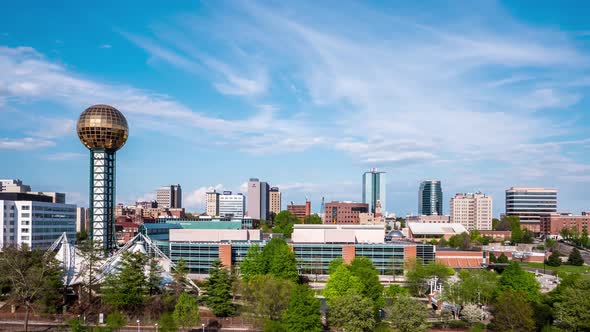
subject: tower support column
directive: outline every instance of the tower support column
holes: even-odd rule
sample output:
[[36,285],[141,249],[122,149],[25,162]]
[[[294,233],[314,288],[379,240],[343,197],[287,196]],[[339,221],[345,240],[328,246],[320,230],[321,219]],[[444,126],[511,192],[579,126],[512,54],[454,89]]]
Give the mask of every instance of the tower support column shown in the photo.
[[90,235],[93,242],[101,244],[105,251],[110,251],[116,248],[115,223],[114,211],[115,199],[115,151],[104,149],[91,149],[90,171],[91,175],[90,180]]

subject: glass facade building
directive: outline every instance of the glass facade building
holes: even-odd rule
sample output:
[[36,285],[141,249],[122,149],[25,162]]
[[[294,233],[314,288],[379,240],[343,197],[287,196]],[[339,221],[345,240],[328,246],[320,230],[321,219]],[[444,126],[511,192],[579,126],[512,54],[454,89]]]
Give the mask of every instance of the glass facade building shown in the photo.
[[423,181],[420,185],[418,199],[419,202],[418,207],[418,215],[443,215],[443,196],[441,182],[436,180],[429,180],[427,181]]
[[381,211],[386,211],[386,191],[385,172],[380,172],[373,169],[372,170],[363,174],[362,189],[362,202],[368,204],[370,213],[376,213],[376,209],[379,201]]
[[538,188],[519,188],[513,187],[506,190],[506,215],[511,216],[516,216],[520,217],[521,225],[525,226],[530,229],[537,232],[540,231],[540,220],[541,216],[546,216],[557,212],[557,191],[552,189]]

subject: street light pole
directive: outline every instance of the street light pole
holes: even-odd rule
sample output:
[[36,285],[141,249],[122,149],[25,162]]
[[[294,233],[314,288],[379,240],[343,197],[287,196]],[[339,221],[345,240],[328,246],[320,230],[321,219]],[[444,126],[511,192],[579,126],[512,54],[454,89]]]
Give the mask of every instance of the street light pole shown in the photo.
[[202,331],[204,332],[205,330],[205,325],[206,324],[202,323]]
[[137,324],[137,331],[140,332],[140,320],[138,319],[136,320]]
[[155,323],[156,332],[158,332],[158,323]]

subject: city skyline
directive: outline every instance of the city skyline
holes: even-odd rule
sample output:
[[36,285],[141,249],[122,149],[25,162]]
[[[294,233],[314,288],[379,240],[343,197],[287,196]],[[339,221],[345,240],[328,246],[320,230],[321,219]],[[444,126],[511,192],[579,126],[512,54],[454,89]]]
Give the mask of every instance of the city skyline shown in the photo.
[[[87,4],[82,17],[75,2],[60,8],[42,8],[11,2],[0,15],[0,123],[1,178],[21,179],[40,191],[66,192],[70,202],[88,207],[88,153],[79,143],[73,127],[81,110],[94,103],[110,103],[126,115],[134,135],[117,155],[117,202],[125,203],[154,198],[153,189],[162,184],[179,183],[184,187],[183,204],[190,211],[205,211],[205,192],[214,189],[247,193],[244,185],[250,177],[257,177],[281,189],[283,203],[311,198],[313,211],[318,212],[320,201],[362,201],[361,174],[374,167],[387,172],[387,210],[402,216],[416,211],[416,192],[421,181],[435,177],[443,183],[443,211],[449,211],[449,198],[456,193],[482,191],[495,199],[494,217],[504,212],[504,191],[511,187],[542,187],[559,189],[558,211],[588,211],[587,198],[590,194],[590,138],[587,134],[590,124],[588,92],[590,84],[590,27],[577,6],[545,3],[526,9],[515,2],[470,5],[432,4],[428,15],[423,15],[424,8],[398,5],[344,4],[337,18],[320,4],[309,19],[302,18],[311,3],[293,3],[273,9],[261,3],[222,3],[134,7],[122,7],[114,14]],[[279,41],[267,32],[276,30],[285,37]],[[44,17],[53,17],[56,24],[45,25]],[[472,19],[485,11],[486,20]],[[430,15],[438,10],[446,15]]]

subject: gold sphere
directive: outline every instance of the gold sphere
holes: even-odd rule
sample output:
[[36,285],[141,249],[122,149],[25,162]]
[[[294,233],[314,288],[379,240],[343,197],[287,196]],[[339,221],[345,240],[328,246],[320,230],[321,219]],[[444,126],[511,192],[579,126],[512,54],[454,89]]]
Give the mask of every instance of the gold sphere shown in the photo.
[[80,141],[89,149],[104,149],[116,151],[124,145],[128,137],[128,125],[126,120],[122,113],[112,106],[111,105],[94,105],[88,108],[81,114],[77,124],[77,131]]

